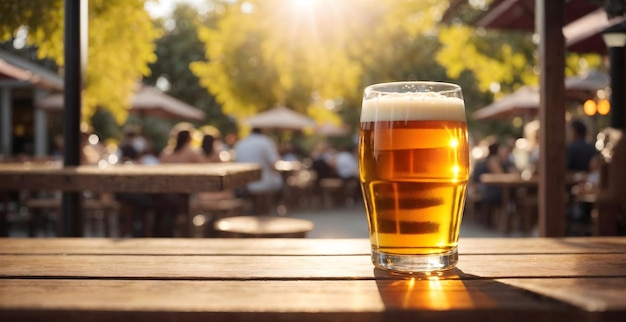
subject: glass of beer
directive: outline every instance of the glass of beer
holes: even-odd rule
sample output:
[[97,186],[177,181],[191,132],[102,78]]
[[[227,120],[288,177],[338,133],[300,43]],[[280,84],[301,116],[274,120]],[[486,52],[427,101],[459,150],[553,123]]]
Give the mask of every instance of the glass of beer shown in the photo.
[[460,86],[448,83],[415,81],[377,84],[367,87],[364,92],[360,121],[359,150],[358,158],[361,184],[367,214],[372,252],[372,262],[377,268],[399,272],[414,273],[436,272],[453,268],[458,260],[457,246],[469,172],[469,155],[467,127],[464,104]]

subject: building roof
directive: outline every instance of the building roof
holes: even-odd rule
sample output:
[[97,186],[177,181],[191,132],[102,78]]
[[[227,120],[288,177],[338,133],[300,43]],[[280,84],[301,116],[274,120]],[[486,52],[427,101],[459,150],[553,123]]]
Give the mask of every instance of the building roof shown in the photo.
[[31,83],[35,86],[47,89],[56,90],[63,90],[63,78],[56,73],[44,67],[38,65],[28,60],[10,53],[6,51],[0,50],[0,79],[4,78]]

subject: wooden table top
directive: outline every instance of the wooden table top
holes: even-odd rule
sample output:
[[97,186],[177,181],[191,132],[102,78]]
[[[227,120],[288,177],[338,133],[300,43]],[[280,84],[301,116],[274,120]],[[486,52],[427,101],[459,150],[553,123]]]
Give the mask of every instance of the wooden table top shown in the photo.
[[212,191],[219,191],[243,186],[247,183],[260,179],[260,168],[257,164],[235,163],[172,164],[148,165],[111,165],[106,167],[90,166],[63,167],[57,164],[36,164],[30,163],[14,164],[0,164],[0,190],[49,190],[111,192],[144,193],[190,193]]
[[459,247],[460,255],[458,268],[439,276],[417,277],[390,274],[373,268],[369,255],[369,242],[365,239],[80,239],[1,239],[0,247],[0,321],[136,321],[406,321],[580,321],[623,321],[626,314],[626,237],[605,238],[523,239],[462,239]]

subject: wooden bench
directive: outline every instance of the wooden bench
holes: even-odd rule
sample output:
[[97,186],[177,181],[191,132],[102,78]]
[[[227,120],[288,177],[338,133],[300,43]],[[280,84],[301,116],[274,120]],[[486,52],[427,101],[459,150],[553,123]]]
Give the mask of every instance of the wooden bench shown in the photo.
[[304,238],[308,232],[312,230],[314,226],[312,222],[307,220],[295,218],[272,216],[237,216],[219,219],[215,222],[214,227],[219,237],[224,237],[263,238]]

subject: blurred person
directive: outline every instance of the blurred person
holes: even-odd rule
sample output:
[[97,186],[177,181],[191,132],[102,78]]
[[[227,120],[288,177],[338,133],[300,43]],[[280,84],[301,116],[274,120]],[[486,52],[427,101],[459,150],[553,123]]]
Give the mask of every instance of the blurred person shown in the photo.
[[539,167],[539,152],[540,148],[539,144],[540,134],[540,124],[538,120],[535,120],[528,123],[524,129],[525,135],[528,141],[529,165],[530,170],[536,173]]
[[345,179],[358,178],[359,174],[358,162],[353,149],[349,147],[345,147],[336,155],[334,163],[336,173],[340,178]]
[[586,141],[587,129],[586,125],[581,120],[574,120],[570,122],[568,129],[568,140],[569,142],[566,147],[566,167],[567,171],[576,172],[583,172],[587,173],[592,170],[593,160],[597,155],[597,152],[593,144]]
[[203,162],[204,160],[203,156],[196,150],[191,146],[192,138],[190,130],[180,130],[176,135],[176,142],[174,146],[170,151],[170,149],[164,150],[161,154],[159,159],[161,163],[196,163]]
[[[216,128],[212,126],[204,126],[198,129],[203,134],[202,143],[201,141],[200,151],[204,158],[204,162],[212,163],[223,162],[222,158],[223,156],[221,153],[225,151],[224,146],[220,139],[221,135],[220,131]],[[198,200],[207,201],[214,201],[227,200],[235,198],[235,192],[231,189],[225,189],[227,190],[212,192],[200,192],[195,194],[195,196]],[[228,157],[226,161],[229,161]]]
[[220,162],[219,153],[216,148],[216,141],[213,136],[209,134],[204,134],[201,145],[201,150],[207,162]]
[[145,150],[139,157],[139,163],[147,165],[153,165],[160,164],[160,162],[159,158],[156,154],[155,150],[152,144],[151,143],[147,143]]
[[282,145],[281,150],[281,160],[286,161],[298,161],[299,159],[298,155],[296,154],[294,145],[290,142],[287,142]]
[[316,144],[311,152],[310,156],[312,161],[312,169],[316,172],[317,178],[318,184],[320,180],[326,178],[338,178],[334,165],[334,151],[330,147],[326,141],[321,141]]
[[570,174],[574,174],[573,179],[578,183],[568,187],[570,197],[566,206],[567,220],[567,236],[588,235],[592,221],[591,216],[593,205],[589,203],[577,201],[572,195],[589,190],[595,189],[593,182],[588,182],[590,173],[592,181],[596,179],[594,173],[597,167],[597,151],[594,145],[586,141],[587,129],[586,125],[580,120],[572,120],[569,124],[567,129],[568,141],[566,148],[566,169]]
[[124,137],[119,147],[118,155],[120,159],[121,163],[136,163],[139,155],[139,153],[136,149],[132,143],[136,136],[136,131],[126,128],[125,130]]
[[359,168],[355,149],[348,144],[343,147],[339,153],[335,156],[334,167],[337,174],[343,181],[343,190],[344,203],[350,202],[353,203],[357,200],[360,200],[362,196],[361,187],[359,183]]
[[509,162],[507,147],[498,143],[491,143],[488,148],[488,154],[486,158],[478,162],[475,167],[472,176],[472,180],[477,183],[484,200],[489,203],[494,204],[500,204],[502,200],[502,188],[497,186],[481,184],[480,177],[482,174],[493,173],[506,173],[510,167],[510,160]]
[[203,135],[201,146],[201,152],[204,157],[206,162],[221,162],[220,153],[223,151],[221,141],[220,143],[221,134],[218,129],[212,126],[203,126],[199,130]]
[[255,163],[261,166],[261,180],[247,184],[246,188],[248,193],[253,197],[255,206],[256,215],[269,215],[273,200],[274,195],[283,188],[283,180],[281,174],[276,170],[275,164],[279,159],[277,147],[275,143],[267,136],[263,134],[260,128],[254,128],[250,134],[245,138],[236,143],[234,147],[235,153],[235,161],[240,162]]
[[510,162],[508,154],[509,154],[509,150],[506,145],[502,145],[496,142],[489,145],[488,150],[488,154],[486,158],[478,162],[474,168],[471,178],[472,182],[477,186],[478,190],[482,197],[486,207],[485,216],[486,214],[486,222],[488,226],[493,226],[493,213],[496,208],[507,205],[502,205],[503,188],[495,185],[489,185],[482,183],[480,178],[482,174],[492,173],[493,174],[509,172],[513,167]]
[[[187,222],[189,218],[188,212],[189,208],[189,194],[160,194],[156,196],[156,202],[157,210],[155,213],[155,237],[173,237],[179,217],[184,218]],[[179,125],[178,127],[172,128],[178,133],[175,133],[176,139],[174,147],[163,151],[159,158],[161,163],[165,164],[172,163],[199,163],[204,162],[203,156],[195,149],[191,145],[193,127]],[[188,224],[186,221],[186,228]]]

